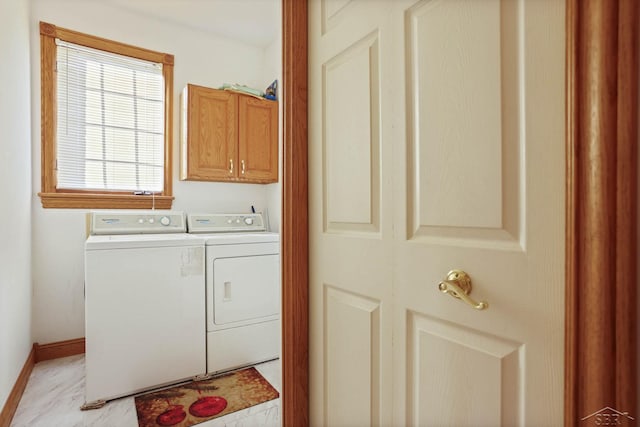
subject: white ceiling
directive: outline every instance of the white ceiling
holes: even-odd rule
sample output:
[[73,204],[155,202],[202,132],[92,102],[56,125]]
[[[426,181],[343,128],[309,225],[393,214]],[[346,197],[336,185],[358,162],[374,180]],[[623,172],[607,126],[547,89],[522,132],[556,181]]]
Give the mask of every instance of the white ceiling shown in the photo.
[[132,11],[145,14],[165,21],[236,40],[259,47],[266,47],[278,37],[281,24],[280,0],[106,0],[115,6]]

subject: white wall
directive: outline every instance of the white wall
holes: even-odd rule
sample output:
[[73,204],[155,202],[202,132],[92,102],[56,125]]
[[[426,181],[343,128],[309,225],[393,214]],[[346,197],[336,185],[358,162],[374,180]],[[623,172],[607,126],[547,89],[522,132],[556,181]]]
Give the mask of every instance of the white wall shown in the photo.
[[[266,207],[269,190],[265,185],[177,181],[179,164],[179,93],[188,82],[216,88],[223,83],[239,83],[263,89],[275,77],[264,71],[264,49],[243,44],[189,28],[160,21],[155,18],[103,2],[68,0],[33,0],[31,12],[32,109],[33,155],[33,260],[34,292],[33,303],[34,341],[42,343],[52,342],[84,336],[83,247],[85,236],[85,210],[69,210],[43,209],[37,194],[40,189],[40,119],[39,46],[38,21],[44,21],[59,26],[154,50],[170,53],[175,56],[174,79],[174,110],[173,189],[175,198],[173,209],[189,212],[249,212],[251,204],[259,211]],[[154,12],[163,7],[163,2],[153,3]]]
[[283,142],[283,126],[282,120],[283,116],[282,91],[282,29],[280,24],[277,38],[264,50],[264,69],[267,75],[273,76],[272,80],[264,84],[265,89],[276,77],[278,81],[278,90],[277,97],[279,104],[279,182],[267,185],[267,201],[266,203],[271,227],[271,231],[279,232],[281,228],[281,205],[282,183],[282,164]]
[[31,185],[30,121],[29,40],[28,2],[21,0],[1,0],[0,5],[0,60],[3,65],[0,69],[0,173],[0,198],[2,205],[0,212],[0,409],[2,408],[28,356],[31,346]]

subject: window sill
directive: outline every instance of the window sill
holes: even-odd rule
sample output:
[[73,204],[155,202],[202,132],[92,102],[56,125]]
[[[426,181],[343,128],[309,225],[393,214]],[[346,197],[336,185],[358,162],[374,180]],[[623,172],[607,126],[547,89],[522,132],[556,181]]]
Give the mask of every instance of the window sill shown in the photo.
[[41,199],[43,208],[113,209],[171,209],[174,196],[157,196],[153,197],[149,195],[112,194],[90,193],[38,193]]

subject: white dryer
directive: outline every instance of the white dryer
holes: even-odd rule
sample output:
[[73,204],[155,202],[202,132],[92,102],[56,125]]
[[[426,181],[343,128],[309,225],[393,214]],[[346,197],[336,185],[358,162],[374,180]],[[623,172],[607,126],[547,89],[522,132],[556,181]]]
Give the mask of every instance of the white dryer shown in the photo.
[[228,370],[277,358],[280,350],[280,243],[278,233],[267,232],[261,214],[190,214],[187,221],[189,233],[196,233],[205,240],[205,255],[207,346],[207,372],[212,373]]

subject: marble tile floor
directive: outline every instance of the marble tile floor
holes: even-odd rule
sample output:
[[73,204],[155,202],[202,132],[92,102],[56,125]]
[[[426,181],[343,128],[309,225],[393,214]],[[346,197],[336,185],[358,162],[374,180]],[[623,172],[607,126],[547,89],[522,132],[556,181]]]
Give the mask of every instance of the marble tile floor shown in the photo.
[[[109,402],[101,409],[85,411],[79,409],[84,402],[84,355],[77,355],[38,363],[33,370],[10,427],[138,427],[137,419],[133,396],[121,398]],[[200,427],[276,427],[280,426],[280,399],[276,399],[196,425]],[[256,365],[256,369],[280,392],[281,390],[280,361],[276,360]]]

